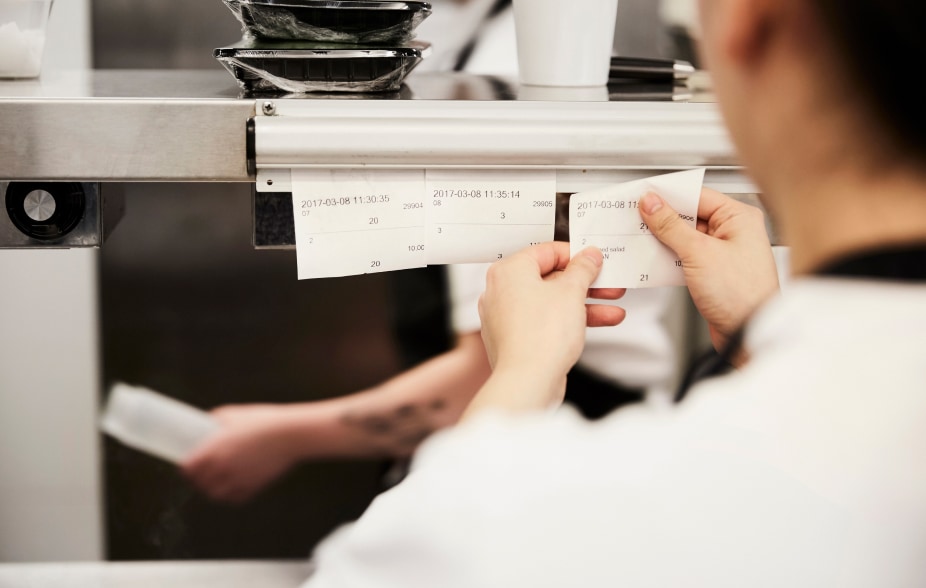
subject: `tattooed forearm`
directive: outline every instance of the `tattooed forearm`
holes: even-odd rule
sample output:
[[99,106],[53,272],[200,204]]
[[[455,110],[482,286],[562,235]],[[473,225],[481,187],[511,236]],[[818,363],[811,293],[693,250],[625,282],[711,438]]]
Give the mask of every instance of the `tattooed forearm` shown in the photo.
[[375,443],[390,453],[407,453],[416,448],[419,444],[439,427],[441,413],[447,409],[447,401],[439,398],[427,402],[417,403],[408,403],[389,409],[361,411],[357,410],[346,412],[341,419],[342,425],[359,429],[365,435],[372,437]]

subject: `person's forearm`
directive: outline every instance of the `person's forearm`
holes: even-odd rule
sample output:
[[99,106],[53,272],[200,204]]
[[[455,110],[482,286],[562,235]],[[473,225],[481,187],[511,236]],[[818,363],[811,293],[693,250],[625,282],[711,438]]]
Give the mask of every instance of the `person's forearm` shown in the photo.
[[371,389],[335,399],[288,406],[283,427],[287,442],[299,447],[301,459],[388,457],[409,455],[424,438],[436,430],[455,423],[472,398],[489,376],[490,370],[479,332],[462,336],[455,348],[394,377]]

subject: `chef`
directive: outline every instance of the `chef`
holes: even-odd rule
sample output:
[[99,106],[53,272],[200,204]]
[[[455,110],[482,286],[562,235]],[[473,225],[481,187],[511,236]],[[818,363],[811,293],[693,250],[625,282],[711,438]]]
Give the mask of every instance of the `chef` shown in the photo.
[[908,78],[926,60],[926,5],[916,0],[701,0],[702,48],[729,131],[791,248],[792,285],[780,295],[761,217],[753,210],[710,190],[702,195],[697,229],[687,227],[657,193],[640,200],[641,219],[681,258],[690,292],[732,372],[697,384],[677,410],[663,413],[624,408],[596,425],[565,411],[548,411],[562,399],[565,377],[583,349],[586,326],[613,324],[621,318],[611,305],[586,305],[588,289],[602,267],[600,251],[588,249],[570,260],[566,246],[538,245],[493,266],[481,304],[482,334],[494,372],[466,410],[463,423],[431,438],[419,449],[407,480],[378,498],[358,522],[329,538],[316,552],[317,571],[308,586],[442,587],[683,586],[921,586],[926,584],[926,476],[920,452],[926,444],[926,120]]

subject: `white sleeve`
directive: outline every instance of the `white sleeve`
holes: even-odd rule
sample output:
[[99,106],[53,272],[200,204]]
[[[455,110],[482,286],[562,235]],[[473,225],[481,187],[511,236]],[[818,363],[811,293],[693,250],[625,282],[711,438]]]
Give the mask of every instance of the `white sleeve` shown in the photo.
[[447,266],[448,283],[451,311],[451,328],[455,334],[460,335],[475,332],[481,330],[481,323],[478,311],[478,301],[485,288],[486,274],[491,264],[458,264]]
[[[913,516],[900,542],[878,534],[877,530],[894,532],[901,518],[871,519],[872,526],[861,522],[864,517],[841,503],[843,485],[815,486],[815,469],[803,470],[805,444],[795,444],[793,454],[783,455],[779,441],[788,424],[779,427],[777,412],[752,408],[749,388],[724,382],[704,391],[682,419],[679,411],[647,411],[642,407],[621,410],[594,426],[571,411],[513,417],[487,415],[431,437],[417,453],[409,478],[375,500],[358,522],[327,539],[315,552],[316,571],[304,588],[559,588],[575,586],[710,586],[714,588],[757,586],[817,587],[922,586],[923,582],[896,582],[898,571],[916,569],[921,578],[922,524]],[[858,477],[852,464],[844,471]]]
[[[637,511],[645,496],[634,485],[622,496],[614,493],[615,485],[607,483],[615,471],[605,465],[614,453],[613,444],[603,444],[595,429],[570,408],[553,415],[547,413],[513,416],[489,414],[431,437],[416,453],[411,472],[402,483],[377,498],[357,522],[334,533],[314,551],[316,571],[303,588],[506,588],[519,587],[544,588],[603,585],[586,579],[602,572],[593,568],[576,573],[576,546],[586,546],[601,526],[612,531],[580,556],[612,561],[615,554],[626,553],[628,546],[610,542],[629,538],[623,526],[638,523],[625,517],[624,525],[614,524],[619,511],[629,509],[639,521],[651,518],[653,510]],[[634,479],[653,465],[644,458],[622,470]],[[661,557],[655,548],[641,558],[652,561]],[[637,411],[628,411],[631,423],[643,416]],[[634,444],[633,453],[643,455],[646,451]]]

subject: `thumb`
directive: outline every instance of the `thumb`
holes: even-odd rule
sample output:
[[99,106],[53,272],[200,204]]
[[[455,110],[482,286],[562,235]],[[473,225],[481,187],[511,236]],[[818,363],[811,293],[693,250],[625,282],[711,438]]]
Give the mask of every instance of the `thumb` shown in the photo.
[[585,293],[598,276],[601,270],[603,262],[603,256],[600,250],[595,247],[589,247],[578,253],[568,264],[563,273],[563,277],[565,277],[575,284]]
[[693,247],[695,242],[701,235],[697,230],[687,225],[679,216],[677,212],[673,209],[657,194],[649,192],[640,199],[639,208],[641,216],[651,232],[663,243],[673,250],[677,255],[682,256]]

